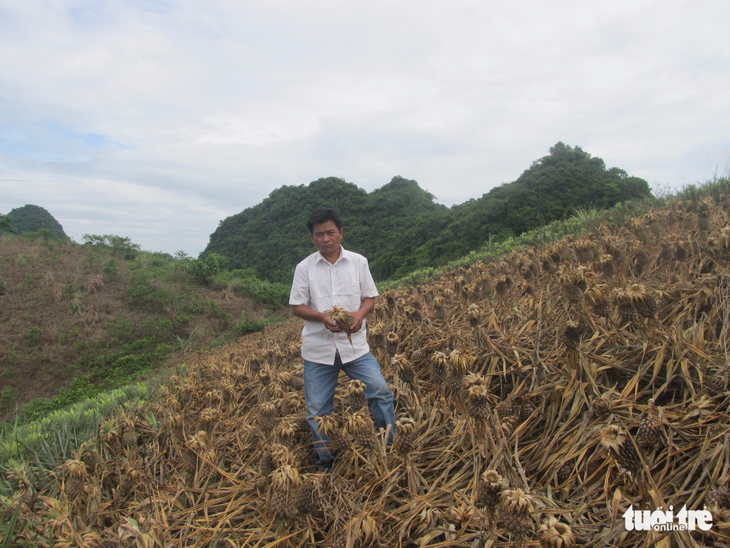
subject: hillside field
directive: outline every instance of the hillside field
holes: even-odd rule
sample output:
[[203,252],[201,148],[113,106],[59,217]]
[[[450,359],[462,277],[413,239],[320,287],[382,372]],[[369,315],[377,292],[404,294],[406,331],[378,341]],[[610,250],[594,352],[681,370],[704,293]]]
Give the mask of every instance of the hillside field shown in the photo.
[[[334,414],[321,419],[339,453],[331,473],[316,473],[302,390],[299,320],[288,321],[206,352],[197,353],[151,397],[107,422],[60,466],[47,473],[33,463],[6,465],[16,493],[3,499],[14,545],[114,547],[416,547],[597,546],[720,547],[730,543],[730,426],[728,422],[730,287],[730,199],[726,180],[701,192],[687,193],[637,218],[600,224],[594,231],[492,258],[475,257],[420,283],[386,290],[369,320],[368,340],[396,397],[398,421],[394,444],[387,445],[385,432],[376,432],[356,385],[341,377]],[[628,531],[623,516],[628,509],[683,508],[709,511],[714,519],[710,530]]]

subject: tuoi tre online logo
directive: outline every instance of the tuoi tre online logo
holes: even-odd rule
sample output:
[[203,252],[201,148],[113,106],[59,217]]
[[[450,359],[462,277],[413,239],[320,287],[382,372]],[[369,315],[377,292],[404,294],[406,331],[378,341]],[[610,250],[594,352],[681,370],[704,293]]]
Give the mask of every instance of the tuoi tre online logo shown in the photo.
[[654,511],[646,510],[633,510],[633,504],[623,515],[626,531],[648,531],[652,530],[659,531],[693,531],[697,528],[703,531],[708,531],[712,526],[712,513],[707,510],[687,510],[685,504],[676,516],[676,524],[672,505],[667,511],[659,508]]

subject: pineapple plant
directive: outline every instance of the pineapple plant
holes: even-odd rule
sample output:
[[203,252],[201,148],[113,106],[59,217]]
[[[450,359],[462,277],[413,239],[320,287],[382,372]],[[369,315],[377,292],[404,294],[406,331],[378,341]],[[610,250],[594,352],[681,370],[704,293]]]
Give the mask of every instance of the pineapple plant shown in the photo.
[[656,314],[658,306],[655,298],[649,294],[643,285],[637,283],[630,286],[625,291],[626,295],[631,301],[636,310],[641,317],[648,318],[653,318]]
[[329,439],[334,449],[339,450],[345,450],[349,448],[350,444],[349,437],[341,431],[337,419],[332,415],[326,415],[322,416],[314,416],[318,426],[318,432]]
[[486,386],[482,384],[473,384],[468,390],[466,404],[468,415],[473,419],[479,421],[484,421],[488,419],[490,414],[489,401],[488,397],[489,393]]
[[415,371],[412,365],[403,354],[396,354],[391,360],[391,364],[394,368],[398,376],[405,384],[412,385],[415,383],[416,375]]
[[331,310],[326,311],[326,314],[333,320],[337,327],[346,333],[349,341],[352,346],[352,337],[351,330],[356,320],[344,309],[336,305],[335,304]]
[[466,312],[467,318],[471,326],[474,327],[478,326],[483,320],[483,313],[481,309],[475,303],[471,303],[468,307]]
[[352,410],[356,411],[366,406],[368,402],[365,393],[366,384],[359,380],[351,380],[347,386],[347,396],[349,404]]
[[575,465],[575,459],[571,459],[566,462],[557,468],[556,477],[558,485],[561,485],[567,482],[572,476]]
[[258,416],[258,427],[259,431],[264,437],[268,437],[275,429],[277,420],[276,421],[277,411],[276,406],[270,402],[266,402],[261,404]]
[[64,492],[69,501],[74,501],[84,492],[86,481],[88,477],[86,470],[86,466],[83,462],[76,460],[67,460],[62,467],[62,471],[64,476]]
[[346,435],[350,436],[357,445],[364,449],[370,449],[376,442],[374,431],[374,426],[368,410],[363,409],[351,415],[346,424],[344,429]]
[[584,274],[584,267],[577,268],[579,269],[568,271],[563,271],[563,272],[559,279],[560,285],[562,286],[564,295],[570,305],[575,304],[583,300],[584,291],[586,290],[587,286]]
[[294,492],[301,486],[302,482],[301,478],[297,469],[288,464],[275,470],[271,476],[271,481],[268,510],[271,515],[277,518],[290,518],[293,514]]
[[418,347],[411,352],[410,359],[411,362],[419,362],[425,359],[426,357],[426,353],[422,348]]
[[121,441],[122,445],[126,448],[131,448],[137,446],[138,436],[135,423],[133,419],[129,418],[124,421],[123,430]]
[[660,424],[653,415],[653,410],[652,401],[650,404],[649,409],[641,413],[639,427],[636,434],[635,440],[640,447],[647,448],[652,448],[656,447],[659,441]]
[[397,332],[390,331],[386,336],[387,347],[390,352],[396,352],[400,343],[400,337]]
[[507,487],[507,483],[503,477],[495,470],[487,470],[481,474],[478,482],[477,489],[476,499],[479,504],[485,507],[492,516],[493,516],[501,502],[502,492]]
[[87,467],[87,471],[91,474],[95,473],[96,468],[101,462],[101,458],[99,452],[97,451],[95,441],[89,440],[81,445],[79,453],[80,453],[79,458]]
[[414,420],[408,417],[404,417],[396,421],[396,433],[394,441],[394,448],[397,453],[402,456],[408,455],[414,448],[416,424]]
[[730,508],[730,494],[728,491],[721,489],[711,490],[706,496],[704,503],[707,508],[713,511],[713,513],[719,510],[726,510]]
[[448,376],[448,371],[449,359],[448,355],[443,352],[438,351],[431,354],[430,359],[431,366],[430,371],[432,381],[438,386],[443,386]]
[[102,438],[106,448],[110,451],[113,456],[121,453],[122,447],[119,434],[116,426],[113,420],[109,420],[102,423],[100,426]]
[[500,420],[504,420],[505,418],[521,414],[520,413],[520,409],[515,397],[510,396],[498,403],[495,408],[495,412],[497,416]]
[[288,420],[281,421],[276,429],[276,437],[279,443],[284,446],[292,449],[296,443],[296,430],[294,424]]
[[517,539],[524,539],[529,532],[532,531],[532,522],[531,515],[534,511],[534,505],[532,497],[523,492],[521,488],[513,490],[506,490],[502,492],[502,522],[505,529],[509,532]]
[[448,317],[449,313],[446,307],[446,299],[440,295],[435,297],[431,303],[434,309],[434,313],[435,319],[444,320]]
[[294,490],[292,497],[292,504],[294,508],[300,514],[312,514],[319,511],[321,507],[319,500],[316,494],[316,478],[310,477]]
[[698,214],[697,221],[697,228],[701,233],[705,233],[710,230],[711,223],[710,222],[710,213],[707,204],[703,203],[700,207]]
[[452,350],[449,355],[449,374],[446,380],[446,388],[455,394],[460,394],[462,389],[464,378],[473,360],[471,356],[461,350]]
[[623,432],[619,426],[611,425],[603,428],[601,432],[601,443],[604,448],[608,450],[620,465],[632,473],[636,473],[642,469],[642,459],[640,453],[629,438]]
[[22,503],[26,505],[28,508],[32,509],[36,493],[33,485],[29,477],[29,471],[28,464],[23,461],[18,461],[12,458],[7,464],[7,469],[6,476],[13,490],[17,492],[21,497]]
[[542,548],[572,548],[575,544],[576,540],[571,528],[567,525],[559,522],[559,520],[553,517],[549,517],[546,521],[542,523],[538,529],[540,540],[540,544]]
[[634,303],[630,295],[629,295],[623,290],[615,290],[615,300],[618,313],[622,323],[634,323],[638,318],[638,313],[635,308]]
[[378,323],[369,323],[368,326],[367,333],[368,341],[371,346],[375,348],[381,348],[385,343],[385,338],[383,332],[383,328],[382,324]]
[[568,350],[574,350],[580,346],[582,332],[582,328],[577,322],[569,320],[565,324],[562,331],[561,340]]
[[536,409],[535,405],[529,400],[525,399],[520,410],[519,417],[520,415],[520,422],[526,422],[532,415]]
[[271,451],[266,451],[262,456],[259,462],[259,473],[265,477],[269,475],[274,469],[274,460]]
[[594,284],[585,291],[585,298],[588,304],[591,305],[595,314],[600,317],[609,317],[612,311],[612,307],[609,301],[606,297],[607,288],[605,284]]
[[183,420],[182,416],[178,413],[173,412],[169,415],[167,419],[167,423],[172,439],[179,442],[183,439]]

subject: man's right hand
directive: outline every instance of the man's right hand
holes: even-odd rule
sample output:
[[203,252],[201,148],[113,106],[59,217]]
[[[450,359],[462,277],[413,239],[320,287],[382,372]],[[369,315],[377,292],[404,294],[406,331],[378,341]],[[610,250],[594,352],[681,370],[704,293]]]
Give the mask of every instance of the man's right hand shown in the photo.
[[330,331],[334,333],[339,333],[343,331],[337,326],[337,325],[331,318],[331,317],[326,314],[324,316],[323,322],[326,328]]

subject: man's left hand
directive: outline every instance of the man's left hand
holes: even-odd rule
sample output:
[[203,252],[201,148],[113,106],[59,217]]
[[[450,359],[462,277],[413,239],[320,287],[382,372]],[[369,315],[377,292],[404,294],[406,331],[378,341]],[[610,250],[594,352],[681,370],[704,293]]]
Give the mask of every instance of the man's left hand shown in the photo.
[[364,320],[365,316],[361,311],[356,311],[348,313],[352,316],[355,320],[352,326],[348,332],[351,333],[356,333],[361,329],[363,320]]

